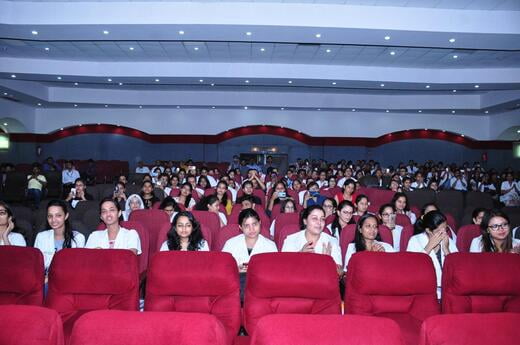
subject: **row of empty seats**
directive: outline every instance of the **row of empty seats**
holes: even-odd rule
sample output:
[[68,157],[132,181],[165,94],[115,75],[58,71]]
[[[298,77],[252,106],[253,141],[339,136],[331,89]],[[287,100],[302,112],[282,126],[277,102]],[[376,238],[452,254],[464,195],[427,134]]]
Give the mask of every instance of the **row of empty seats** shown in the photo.
[[[238,269],[230,254],[217,252],[172,252],[160,252],[152,257],[146,283],[145,312],[194,312],[214,315],[224,327],[226,344],[247,344],[251,339],[245,336],[237,337],[241,324],[250,336],[254,336],[262,318],[270,314],[341,314],[341,302],[336,267],[331,257],[317,254],[289,253],[258,254],[252,257],[248,269],[243,312],[240,307]],[[360,252],[352,257],[347,274],[344,313],[388,318],[396,322],[406,345],[419,343],[420,328],[427,318],[441,313],[477,313],[520,312],[520,256],[513,254],[469,254],[457,253],[447,256],[443,270],[443,292],[441,305],[437,302],[435,273],[431,260],[427,255],[418,253],[386,253]],[[48,293],[44,305],[57,311],[62,319],[65,338],[70,339],[74,325],[82,315],[94,310],[111,309],[131,311],[138,311],[139,285],[137,260],[131,252],[123,250],[64,249],[56,254],[50,269]],[[43,261],[39,251],[31,248],[3,247],[0,252],[0,304],[22,304],[43,305]]]

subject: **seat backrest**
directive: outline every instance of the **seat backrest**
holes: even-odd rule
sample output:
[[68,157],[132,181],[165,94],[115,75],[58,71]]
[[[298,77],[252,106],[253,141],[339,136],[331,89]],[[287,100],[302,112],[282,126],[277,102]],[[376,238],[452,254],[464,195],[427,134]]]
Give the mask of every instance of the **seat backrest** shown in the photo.
[[232,343],[239,330],[240,324],[240,307],[238,269],[235,261],[229,253],[215,252],[191,252],[170,251],[158,253],[152,258],[147,278],[145,311],[170,311],[202,313],[215,315],[225,328],[228,344]]
[[342,254],[342,259],[344,259],[346,254],[347,249],[349,244],[354,241],[356,228],[356,224],[347,224],[342,230],[340,234],[340,246]]
[[481,235],[480,225],[471,224],[467,225],[461,227],[457,233],[457,237],[456,244],[459,251],[464,253],[469,252],[472,240],[477,237]]
[[0,344],[7,345],[23,344],[26,345],[63,345],[64,343],[62,322],[57,312],[53,310],[37,306],[19,305],[0,305],[0,323],[2,326],[0,329]]
[[207,211],[199,211],[193,210],[192,213],[195,218],[201,225],[205,225],[208,229],[209,228],[212,234],[212,237],[217,235],[220,230],[220,221],[219,216],[215,213]]
[[415,206],[419,208],[422,208],[425,204],[430,203],[434,203],[436,198],[435,191],[428,189],[419,189],[414,191],[408,192],[404,192],[407,196],[410,206]]
[[295,224],[299,225],[299,217],[300,217],[299,213],[281,213],[276,217],[275,228],[274,226],[275,240],[277,236],[277,232],[278,232],[286,225],[291,224]]
[[384,242],[390,244],[392,247],[393,245],[393,238],[392,233],[390,229],[384,225],[379,225],[378,228],[378,232],[382,242]]
[[40,250],[28,247],[8,246],[0,246],[0,305],[9,304],[42,305],[43,301],[44,267],[43,256]]
[[450,314],[431,316],[422,323],[419,345],[458,345],[462,344],[483,345],[493,344],[494,345],[510,345],[518,342],[518,326],[520,323],[520,313],[487,313],[485,314]]
[[384,204],[389,203],[390,203],[395,193],[394,192],[390,190],[371,188],[366,188],[371,191],[368,194],[371,205],[377,209]]
[[520,255],[516,254],[503,253],[454,253],[446,256],[443,269],[442,280],[443,292],[442,305],[443,313],[481,313],[504,312],[520,312]]
[[408,225],[411,225],[411,221],[409,217],[405,214],[396,214],[396,224],[404,227]]
[[[145,272],[148,266],[149,256],[149,238],[148,233],[146,229],[140,222],[136,221],[121,221],[120,224],[123,228],[136,230],[138,234],[140,239],[141,249],[142,253],[138,256],[139,264],[139,273]],[[97,230],[102,230],[106,229],[106,225],[104,223],[100,223],[97,228]]]
[[340,304],[341,304],[336,266],[331,256],[311,253],[286,253],[267,253],[255,255],[251,258],[248,269],[244,305],[244,315],[245,327],[249,335],[254,335],[257,323],[264,316],[271,314],[285,314],[289,313],[306,314],[340,314]]
[[212,315],[197,313],[163,312],[148,312],[144,313],[128,311],[102,310],[90,312],[84,315],[76,322],[72,333],[70,345],[131,345],[154,344],[159,345],[170,344],[226,345],[226,338],[224,329],[220,322]]
[[[305,345],[328,344],[345,344],[368,345],[376,344],[397,345],[403,345],[400,329],[396,322],[390,319],[366,316],[352,315],[347,317],[340,315],[311,315],[289,314],[272,314],[264,317],[259,321],[250,345],[281,345],[292,344]],[[365,331],[370,328],[370,332]]]
[[148,232],[149,236],[149,257],[151,257],[158,249],[156,245],[157,243],[159,234],[163,229],[171,227],[170,219],[168,215],[162,210],[150,209],[140,209],[140,210],[131,211],[129,219],[131,221],[136,221],[141,223],[145,228]]
[[464,200],[463,193],[457,190],[443,190],[436,194],[436,203],[444,214],[449,213],[453,215],[456,219],[460,219],[462,215],[463,211],[463,204]]
[[[447,223],[449,226],[455,233],[456,235],[458,232],[458,227],[457,223],[455,219],[450,213],[446,213],[445,215]],[[452,237],[451,235],[450,237]]]
[[401,233],[400,242],[400,251],[402,252],[406,252],[409,240],[414,234],[414,229],[412,225],[408,225],[403,227],[403,229]]
[[45,306],[57,310],[64,322],[73,317],[76,312],[84,310],[115,309],[122,310],[138,310],[139,279],[138,275],[137,256],[129,250],[121,249],[91,249],[75,248],[73,249],[63,249],[55,254],[49,270],[49,288]]
[[493,200],[491,194],[487,193],[480,192],[474,191],[469,191],[466,193],[465,200],[465,204],[467,208],[469,208],[473,209],[478,207],[483,208],[489,209],[493,208]]
[[221,228],[214,243],[214,250],[219,251],[221,251],[227,240],[238,235],[242,233],[240,229],[238,224],[229,224]]
[[281,251],[285,240],[288,236],[297,232],[301,230],[299,225],[297,224],[285,224],[279,231],[275,232],[274,240],[277,247],[279,251]]
[[386,313],[399,314],[407,314],[419,320],[423,320],[432,315],[438,314],[440,310],[437,300],[436,287],[437,285],[435,271],[430,257],[426,254],[405,252],[398,253],[370,252],[364,251],[353,255],[349,262],[349,267],[346,278],[345,307],[345,313],[378,316]]

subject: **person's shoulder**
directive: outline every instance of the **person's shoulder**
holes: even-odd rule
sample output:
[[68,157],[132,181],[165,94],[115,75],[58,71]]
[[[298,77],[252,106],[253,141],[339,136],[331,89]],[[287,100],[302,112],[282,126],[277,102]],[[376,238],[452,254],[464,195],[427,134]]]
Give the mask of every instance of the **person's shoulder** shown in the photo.
[[518,246],[520,246],[520,239],[513,238],[512,241],[513,247]]
[[389,244],[385,242],[380,242],[378,241],[379,244],[382,245],[385,250],[385,252],[393,252],[395,251],[393,247]]
[[259,238],[265,243],[267,243],[267,244],[276,246],[275,242],[270,239],[266,237],[261,234],[259,234]]
[[301,230],[299,231],[294,233],[287,236],[286,239],[287,240],[293,240],[301,237],[302,235],[305,231],[306,230]]
[[237,235],[232,237],[227,240],[226,243],[234,244],[239,242],[243,240],[244,238],[244,234],[239,234]]

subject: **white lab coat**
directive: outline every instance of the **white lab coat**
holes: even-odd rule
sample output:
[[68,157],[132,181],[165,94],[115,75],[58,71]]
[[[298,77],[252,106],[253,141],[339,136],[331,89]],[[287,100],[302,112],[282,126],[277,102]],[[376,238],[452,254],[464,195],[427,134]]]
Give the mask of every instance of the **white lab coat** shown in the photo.
[[[472,240],[471,245],[469,251],[472,253],[481,253],[482,251],[483,246],[482,241],[482,235],[480,235]],[[512,241],[512,246],[513,248],[519,246],[520,246],[520,240],[513,238]]]
[[[315,252],[320,254],[324,245],[326,246],[331,243],[332,250],[331,255],[337,265],[342,265],[342,260],[340,247],[337,239],[327,234],[322,232],[319,239],[315,245]],[[299,252],[303,247],[308,242],[305,236],[305,230],[302,230],[294,234],[288,236],[284,241],[282,249],[282,252]]]
[[250,257],[256,254],[278,252],[277,248],[274,242],[259,234],[257,241],[254,246],[251,254],[249,254],[247,248],[244,234],[240,234],[227,240],[223,247],[222,251],[230,253],[236,261],[238,266],[240,266],[244,263],[249,263]]
[[393,246],[395,251],[398,252],[400,251],[400,240],[403,229],[403,227],[399,225],[395,225],[395,227],[392,231],[391,229],[393,241]]
[[[131,229],[129,230],[125,228],[121,227],[115,240],[114,249],[136,249],[138,255],[142,253],[141,248],[140,239],[138,234],[136,230]],[[88,248],[96,248],[109,249],[108,229],[103,230],[95,231],[89,235],[89,237],[85,247]]]
[[[407,251],[412,252],[426,253],[424,248],[427,246],[429,239],[426,233],[421,233],[411,237],[408,243]],[[446,258],[441,245],[441,256],[442,266],[438,260],[436,254],[433,250],[428,254],[431,259],[435,269],[437,281],[437,294],[439,299],[441,295],[442,267]],[[455,241],[450,238],[449,241],[449,247],[450,253],[458,252]]]
[[[197,251],[209,251],[209,248],[207,243],[204,239],[203,241],[202,239],[200,249]],[[163,242],[160,248],[160,251],[168,251],[170,250],[168,246],[168,242],[167,240]]]
[[[44,265],[45,269],[48,269],[52,261],[53,257],[58,250],[55,248],[54,235],[54,229],[43,231],[37,234],[34,245],[34,247],[39,249],[42,253],[44,258]],[[71,242],[71,248],[83,248],[85,245],[85,239],[84,235],[77,231],[73,231],[73,238]]]
[[[355,243],[350,243],[347,248],[345,259],[344,270],[346,273],[348,266],[348,264],[351,258],[356,252],[356,250]],[[376,243],[382,245],[385,251],[386,252],[390,253],[395,252],[394,248],[389,244],[384,242],[377,241],[373,241]]]
[[[9,242],[14,246],[20,246],[24,247],[26,246],[26,242],[24,238],[21,234],[13,232],[10,232],[8,235]],[[0,239],[0,245],[5,245],[2,239]]]

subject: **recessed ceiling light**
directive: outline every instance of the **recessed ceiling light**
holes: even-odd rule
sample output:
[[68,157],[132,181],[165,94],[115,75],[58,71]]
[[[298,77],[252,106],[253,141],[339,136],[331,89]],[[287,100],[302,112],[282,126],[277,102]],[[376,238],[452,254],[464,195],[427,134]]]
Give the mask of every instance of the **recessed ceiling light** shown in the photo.
[[178,31],[179,35],[183,35],[186,33],[182,30]]
[[74,107],[78,107],[78,105],[76,104],[74,104]]
[[78,86],[79,84],[76,82],[75,81],[74,86]]
[[110,78],[107,79],[108,82],[112,82],[112,79]]
[[209,85],[214,86],[215,86],[215,83],[212,83]]
[[385,85],[386,84],[382,83],[381,82],[380,87],[384,87]]
[[290,80],[289,79],[288,84],[292,84],[293,82],[294,81]]
[[319,33],[318,33],[314,36],[317,38],[321,38],[321,34]]
[[8,126],[8,123],[4,122],[3,124],[4,126]]
[[457,59],[458,57],[458,55],[453,55],[452,57],[453,59]]
[[103,106],[106,108],[109,106],[106,104]]
[[3,95],[6,96],[9,94],[6,92],[4,92]]
[[388,113],[391,111],[387,110],[384,112]]
[[384,38],[385,40],[389,40],[392,38],[389,36],[385,36]]
[[517,130],[517,133],[520,133],[520,130]]
[[180,109],[180,106],[176,106],[177,109]]
[[451,113],[454,114],[457,112],[454,110],[452,110]]
[[59,76],[58,75],[57,80],[61,80],[62,78],[63,77]]
[[101,125],[101,123],[97,123],[97,125]]
[[155,82],[160,82],[160,79],[155,79]]
[[317,108],[318,111],[321,111],[321,108]]
[[245,80],[245,83],[249,83],[250,81],[249,80]]
[[11,78],[16,78],[16,76],[17,75],[13,74],[12,73]]
[[418,110],[418,113],[422,113],[422,110]]
[[425,88],[429,89],[430,87],[430,85],[426,85]]
[[213,106],[212,105],[212,109],[215,109],[217,107]]
[[33,34],[31,35],[38,35],[38,31],[34,30],[30,32]]
[[130,48],[129,46],[129,50],[133,51],[135,48],[131,46]]
[[332,85],[336,85],[337,83],[336,82],[332,82]]
[[246,32],[247,37],[248,36],[251,36],[252,34],[252,32]]
[[246,106],[242,107],[246,110],[249,108]]
[[121,86],[124,84],[121,82],[119,82],[118,85]]
[[463,134],[461,134],[461,137],[465,137],[465,135]]
[[109,31],[107,30],[103,30],[103,34],[106,35],[110,34],[109,33]]
[[486,109],[485,114],[488,114],[490,112],[487,110]]
[[481,87],[477,84],[473,86],[475,87],[473,88],[477,88]]
[[205,81],[202,79],[200,79],[199,82],[202,83]]
[[458,91],[455,89],[453,89],[452,92],[455,93]]
[[260,48],[260,51],[263,52],[265,51],[265,48]]
[[396,53],[395,51],[391,51],[390,54],[391,55],[393,56],[397,54]]
[[454,38],[450,38],[449,41],[451,43],[453,43],[457,40]]
[[285,110],[285,108],[283,107],[279,108],[282,110]]
[[144,107],[141,105],[139,105],[139,108],[142,109]]
[[38,107],[39,106],[43,105],[41,103],[37,103]]
[[354,108],[353,107],[352,112],[355,112],[357,110]]
[[326,53],[330,53],[331,51],[331,49],[326,49]]
[[83,124],[79,124],[80,128],[82,125]]
[[194,50],[197,51],[199,50],[199,47],[194,47]]
[[65,128],[60,128],[61,131],[65,130],[63,129]]
[[429,129],[426,128],[423,130],[427,131]]
[[49,47],[45,47],[44,49],[45,51],[49,51],[51,49]]

